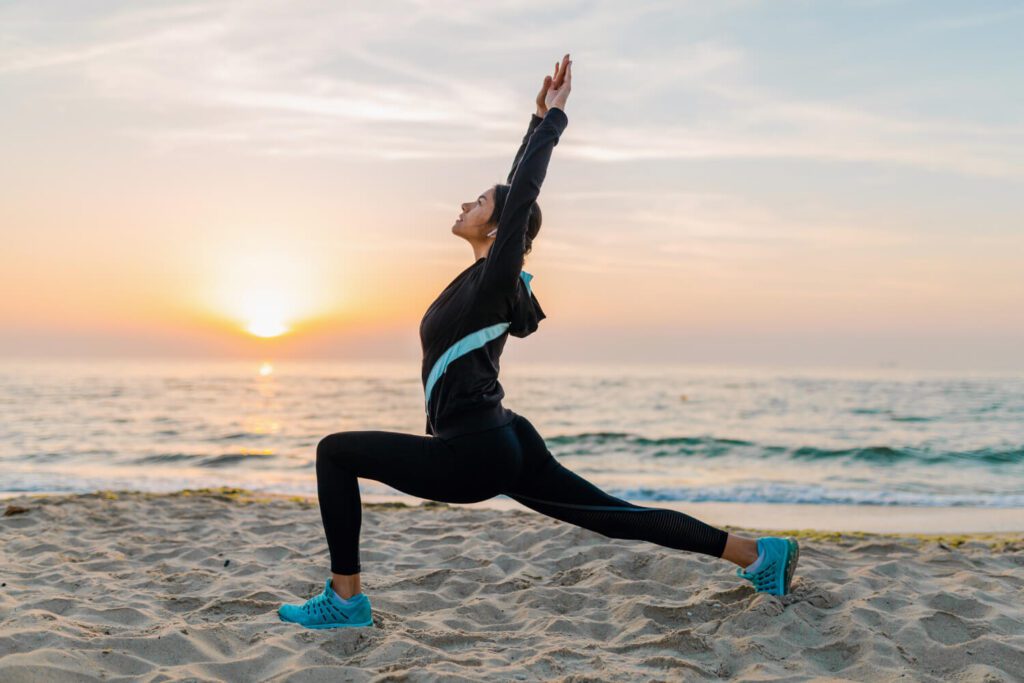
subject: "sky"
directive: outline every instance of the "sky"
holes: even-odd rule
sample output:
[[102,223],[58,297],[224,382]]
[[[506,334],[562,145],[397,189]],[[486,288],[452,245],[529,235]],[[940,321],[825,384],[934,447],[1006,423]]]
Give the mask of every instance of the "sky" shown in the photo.
[[540,198],[545,220],[524,268],[548,317],[532,337],[509,340],[504,357],[538,361],[687,362],[1024,369],[1024,75],[1024,6],[1018,2],[847,1],[819,2],[532,2],[301,2],[63,2],[14,0],[0,4],[0,330],[0,357],[272,357],[420,359],[419,320],[435,296],[475,258],[470,245],[450,232],[462,204],[506,177],[544,77],[567,51],[573,56],[573,89],[565,109],[570,122],[554,152]]

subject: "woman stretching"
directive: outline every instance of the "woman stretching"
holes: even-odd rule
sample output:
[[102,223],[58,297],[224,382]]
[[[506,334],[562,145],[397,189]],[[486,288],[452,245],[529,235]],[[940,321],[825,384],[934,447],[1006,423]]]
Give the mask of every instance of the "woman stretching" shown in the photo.
[[507,183],[489,188],[474,201],[465,203],[451,231],[470,242],[477,260],[453,279],[426,311],[419,328],[423,351],[422,379],[425,393],[426,436],[383,431],[348,431],[329,434],[318,443],[316,460],[319,506],[330,553],[331,573],[322,592],[301,605],[282,605],[280,618],[312,628],[372,626],[370,601],[360,588],[359,538],[361,523],[361,503],[357,477],[376,480],[412,496],[451,503],[474,503],[504,494],[531,509],[611,538],[644,540],[670,548],[720,557],[739,565],[737,575],[751,581],[759,593],[787,594],[798,558],[798,546],[793,538],[763,537],[755,540],[731,534],[675,510],[638,506],[609,495],[557,462],[529,420],[502,406],[504,391],[498,380],[499,358],[509,334],[522,338],[534,332],[545,315],[530,286],[531,274],[520,270],[542,223],[537,200],[552,152],[568,122],[564,109],[571,87],[571,64],[568,53],[544,81],[526,135],[517,153]]

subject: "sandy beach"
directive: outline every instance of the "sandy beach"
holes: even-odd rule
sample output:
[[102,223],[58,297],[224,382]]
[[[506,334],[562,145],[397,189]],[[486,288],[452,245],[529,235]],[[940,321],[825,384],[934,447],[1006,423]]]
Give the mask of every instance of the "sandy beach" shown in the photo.
[[672,681],[689,680],[1024,681],[1024,533],[945,535],[800,532],[802,556],[791,596],[755,594],[727,562],[635,541],[615,540],[523,510],[501,510],[427,503],[421,505],[365,504],[362,535],[363,589],[374,607],[374,628],[315,631],[278,621],[275,609],[283,602],[301,602],[321,590],[326,577],[327,551],[315,501],[222,489],[159,494],[116,492],[59,496],[18,496],[0,502],[0,681],[238,681],[439,680]]

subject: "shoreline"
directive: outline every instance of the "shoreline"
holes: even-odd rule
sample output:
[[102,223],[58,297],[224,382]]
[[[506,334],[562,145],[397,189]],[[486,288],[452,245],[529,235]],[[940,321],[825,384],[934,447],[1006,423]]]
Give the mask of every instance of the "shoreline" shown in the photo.
[[[863,505],[777,504],[729,502],[632,501],[639,505],[678,510],[715,526],[770,532],[793,530],[822,534],[837,533],[867,533],[885,535],[945,535],[1024,534],[1024,508]],[[316,504],[316,497],[255,491],[241,487],[222,486],[154,492],[131,489],[102,489],[84,493],[58,492],[0,492],[0,506],[19,498],[36,499],[115,494],[119,495],[136,493],[151,496],[175,496],[186,491],[216,493],[231,490],[240,492],[245,497],[272,500],[303,500]],[[363,506],[390,504],[412,507],[448,504],[398,495],[362,493]],[[450,507],[503,511],[517,510],[537,514],[508,497],[500,496],[478,503],[454,504]]]

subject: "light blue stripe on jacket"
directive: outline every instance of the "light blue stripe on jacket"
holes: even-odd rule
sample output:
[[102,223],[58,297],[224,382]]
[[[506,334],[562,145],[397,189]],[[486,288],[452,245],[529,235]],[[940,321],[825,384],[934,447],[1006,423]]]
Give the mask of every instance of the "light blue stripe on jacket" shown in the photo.
[[[429,415],[429,399],[434,385],[452,362],[463,355],[483,346],[490,341],[499,337],[510,327],[511,322],[501,322],[475,331],[461,338],[440,355],[429,373],[425,390],[425,410]],[[532,294],[530,280],[534,276],[526,271],[521,271],[520,275],[527,289],[528,295]]]

